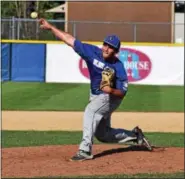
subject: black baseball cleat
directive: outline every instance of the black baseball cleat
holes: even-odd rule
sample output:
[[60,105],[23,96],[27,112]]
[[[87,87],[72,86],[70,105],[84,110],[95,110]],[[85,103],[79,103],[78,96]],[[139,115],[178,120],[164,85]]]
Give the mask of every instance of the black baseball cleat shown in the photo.
[[136,141],[138,145],[144,146],[150,151],[154,150],[153,149],[150,143],[143,133],[141,129],[137,126],[132,130],[134,132],[137,137],[137,140]]
[[82,151],[84,150],[79,150],[76,155],[75,155],[69,160],[72,161],[81,161],[93,159],[93,154],[92,156],[90,152]]

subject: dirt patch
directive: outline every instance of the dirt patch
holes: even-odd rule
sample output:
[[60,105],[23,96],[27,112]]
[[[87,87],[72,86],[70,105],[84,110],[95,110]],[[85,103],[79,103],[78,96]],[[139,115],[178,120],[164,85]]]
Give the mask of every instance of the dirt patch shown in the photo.
[[[21,177],[66,176],[100,175],[117,174],[153,173],[155,172],[162,173],[171,173],[180,171],[184,171],[184,148],[160,148],[156,149],[152,152],[145,151],[141,148],[131,147],[125,147],[121,145],[107,145],[93,145],[93,152],[95,159],[93,160],[82,162],[69,162],[70,157],[74,155],[78,149],[77,145],[48,146],[36,147],[30,147],[6,148],[2,149],[2,177]],[[45,112],[47,111],[39,112],[17,111],[2,111],[2,129],[7,130],[82,130],[83,122],[83,112]],[[184,132],[184,113],[142,113],[118,112],[113,114],[112,119],[112,127],[120,127],[128,129],[131,129],[138,124],[144,131],[163,132]]]
[[184,148],[157,148],[152,152],[146,151],[142,148],[136,147],[127,147],[119,145],[114,145],[94,145],[93,150],[94,160],[85,161],[81,162],[73,162],[69,161],[70,157],[75,154],[78,148],[78,145],[54,146],[31,147],[15,148],[8,148],[2,149],[2,177],[20,177],[63,176],[104,175],[115,174],[123,174],[146,173],[151,173],[155,172],[162,173],[171,173],[180,171],[184,171]]
[[[83,122],[83,112],[61,112],[35,111],[31,112],[27,111],[2,111],[2,129],[5,130],[67,130],[71,131],[75,130],[82,130]],[[184,132],[184,113],[158,113],[152,112],[154,113],[146,112],[148,113],[140,112],[115,112],[112,116],[112,127],[119,127],[127,129],[131,129],[137,125],[139,125],[144,131],[149,132]]]

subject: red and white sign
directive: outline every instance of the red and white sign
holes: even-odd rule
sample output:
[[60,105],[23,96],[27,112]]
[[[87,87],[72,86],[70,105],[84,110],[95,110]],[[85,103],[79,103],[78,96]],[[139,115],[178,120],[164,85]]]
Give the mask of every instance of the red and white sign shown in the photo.
[[[135,84],[154,85],[184,85],[184,46],[125,46],[120,49],[119,58],[124,65],[128,75],[129,83]],[[70,47],[64,44],[47,44],[46,65],[46,82],[76,83],[89,83],[89,73],[85,61],[81,59],[79,55]],[[101,45],[98,46],[101,48]]]
[[90,79],[89,73],[86,62],[84,62],[86,61],[81,58],[79,61],[79,69],[82,75],[87,78]]
[[[121,48],[119,53],[118,56],[119,59],[123,64],[126,70],[129,82],[133,82],[142,80],[147,77],[150,73],[151,72],[152,64],[150,58],[144,53],[138,50],[137,50],[130,48]],[[89,79],[89,72],[85,61],[81,58],[79,60],[79,69],[82,75],[87,78]]]

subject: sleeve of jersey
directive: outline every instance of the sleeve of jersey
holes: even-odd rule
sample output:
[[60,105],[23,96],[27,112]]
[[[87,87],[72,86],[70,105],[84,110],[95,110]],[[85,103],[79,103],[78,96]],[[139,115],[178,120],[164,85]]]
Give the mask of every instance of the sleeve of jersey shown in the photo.
[[117,70],[116,78],[117,76],[116,84],[116,89],[117,89],[121,90],[125,95],[128,90],[128,82],[127,75],[124,69],[122,68],[119,69],[117,69]]
[[80,41],[76,39],[74,43],[74,51],[82,57],[83,59],[89,61],[87,60],[91,60],[95,52],[95,51],[99,50],[99,48],[93,45],[83,43]]

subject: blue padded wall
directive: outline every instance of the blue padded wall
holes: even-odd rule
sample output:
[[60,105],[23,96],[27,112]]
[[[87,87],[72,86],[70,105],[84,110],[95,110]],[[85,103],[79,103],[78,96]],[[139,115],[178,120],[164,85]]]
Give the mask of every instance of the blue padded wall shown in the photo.
[[45,56],[46,52],[45,51],[46,47],[45,44],[23,44],[17,43],[19,44],[12,44],[12,81],[38,81],[42,82],[45,81]]
[[10,79],[10,75],[11,67],[10,62],[11,58],[10,54],[11,56],[11,44],[2,43],[1,46],[1,81],[9,81]]

